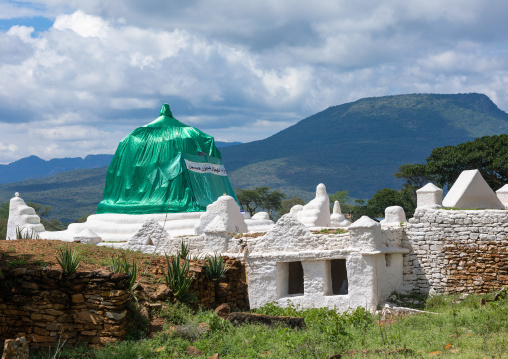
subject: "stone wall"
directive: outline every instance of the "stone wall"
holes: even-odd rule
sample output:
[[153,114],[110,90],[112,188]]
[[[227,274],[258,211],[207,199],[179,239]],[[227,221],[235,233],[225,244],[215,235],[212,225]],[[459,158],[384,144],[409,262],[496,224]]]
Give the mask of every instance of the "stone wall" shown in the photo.
[[223,303],[227,303],[236,308],[245,309],[249,308],[247,283],[246,276],[245,265],[239,260],[224,257],[224,264],[229,268],[219,283],[213,284],[206,278],[205,271],[205,266],[202,261],[196,262],[192,262],[190,268],[189,272],[194,276],[194,280],[191,286],[191,291],[196,293],[197,297],[197,301],[195,305],[207,309],[213,309],[217,306]]
[[61,270],[55,270],[18,268],[13,270],[3,270],[0,279],[0,341],[25,336],[30,345],[44,347],[53,346],[60,338],[68,344],[84,343],[101,344],[118,340],[125,334],[127,307],[129,297],[127,275],[103,271],[79,272],[69,276],[64,276]]
[[443,292],[453,293],[458,292],[486,292],[497,289],[508,284],[508,210],[458,210],[430,209],[418,208],[415,213],[414,218],[410,219],[406,229],[406,236],[401,243],[412,252],[404,256],[404,292],[417,291],[424,293]]

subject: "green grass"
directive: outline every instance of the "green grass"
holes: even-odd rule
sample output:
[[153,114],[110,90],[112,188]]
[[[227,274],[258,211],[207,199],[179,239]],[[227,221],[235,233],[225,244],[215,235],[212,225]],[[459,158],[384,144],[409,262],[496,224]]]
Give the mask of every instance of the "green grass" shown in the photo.
[[[97,358],[167,358],[171,357],[190,358],[185,352],[191,344],[205,353],[201,358],[207,358],[218,352],[220,358],[328,358],[334,354],[353,351],[353,358],[492,358],[508,358],[508,344],[508,300],[504,299],[484,305],[479,304],[481,297],[492,301],[494,294],[471,295],[462,300],[457,295],[437,296],[426,300],[424,309],[439,314],[423,314],[385,320],[359,309],[342,314],[326,309],[315,309],[301,310],[293,305],[283,309],[270,303],[255,312],[273,315],[304,316],[307,328],[303,330],[290,329],[280,326],[245,325],[240,327],[234,327],[211,311],[193,311],[183,304],[165,305],[158,315],[170,323],[162,330],[149,339],[129,340],[100,349],[93,349],[93,355]],[[198,325],[204,321],[211,327],[209,332],[203,332]],[[65,351],[66,358],[79,357]],[[170,325],[179,327],[178,331],[168,330]],[[397,348],[400,352],[390,355]]]

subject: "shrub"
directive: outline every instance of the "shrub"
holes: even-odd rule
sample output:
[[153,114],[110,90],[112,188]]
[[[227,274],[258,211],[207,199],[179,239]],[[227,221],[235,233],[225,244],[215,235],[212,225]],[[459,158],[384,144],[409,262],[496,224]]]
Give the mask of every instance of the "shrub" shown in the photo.
[[207,279],[213,282],[217,282],[222,279],[225,274],[229,268],[229,267],[224,266],[223,259],[222,255],[214,254],[214,256],[207,256],[205,260],[205,274]]
[[68,247],[64,248],[60,248],[58,253],[57,259],[64,272],[64,274],[68,275],[72,274],[76,272],[80,265],[80,260],[76,251],[73,250]]
[[175,299],[176,299],[182,302],[192,302],[196,300],[196,296],[192,293],[189,292],[193,280],[193,276],[188,277],[189,271],[189,260],[185,259],[183,265],[181,265],[180,252],[175,256],[171,256],[171,261],[166,254],[167,269],[167,273],[164,273],[165,280],[167,285],[171,290]]

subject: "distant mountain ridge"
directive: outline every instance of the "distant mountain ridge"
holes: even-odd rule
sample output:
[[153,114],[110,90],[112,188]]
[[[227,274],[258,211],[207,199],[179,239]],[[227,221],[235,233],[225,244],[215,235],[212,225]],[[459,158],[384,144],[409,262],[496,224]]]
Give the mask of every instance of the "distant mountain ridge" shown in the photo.
[[351,195],[358,198],[368,198],[380,188],[399,188],[401,183],[393,175],[401,164],[424,162],[434,148],[466,142],[480,136],[508,133],[508,114],[502,111],[486,95],[473,93],[445,95],[437,94],[420,94],[389,96],[363,99],[354,102],[331,107],[306,119],[266,139],[228,148],[222,150],[223,160],[233,184],[240,188],[249,188],[258,185],[264,185],[279,189],[288,194],[308,194],[314,191],[317,184],[324,182],[330,194],[338,190],[349,190]]
[[[112,154],[99,154],[97,155],[88,155],[84,158],[79,157],[69,158],[57,158],[49,160],[44,160],[34,155],[23,158],[6,165],[0,165],[0,183],[10,183],[29,179],[42,178],[63,172],[81,169],[87,169],[103,167],[109,165],[113,156]],[[215,145],[219,148],[241,144],[241,142],[225,142],[217,141]]]
[[[299,195],[308,200],[313,196],[317,184],[324,183],[330,195],[338,190],[349,190],[351,197],[370,198],[376,191],[385,187],[397,189],[402,185],[393,175],[401,164],[424,162],[434,148],[466,142],[482,136],[508,133],[508,114],[501,110],[485,95],[472,93],[448,95],[432,94],[414,94],[368,98],[332,107],[307,118],[267,139],[221,148],[224,163],[234,188],[252,188],[258,186],[266,186],[280,190],[288,195]],[[25,200],[53,206],[53,215],[66,221],[75,219],[84,214],[95,213],[96,204],[102,199],[106,167],[89,170],[76,170],[57,174],[50,177],[14,183],[0,184],[0,202],[8,201],[17,190]]]

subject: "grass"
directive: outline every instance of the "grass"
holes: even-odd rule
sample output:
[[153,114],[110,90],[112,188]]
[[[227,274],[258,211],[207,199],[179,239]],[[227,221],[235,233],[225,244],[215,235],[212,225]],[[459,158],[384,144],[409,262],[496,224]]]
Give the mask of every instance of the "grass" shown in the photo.
[[[307,327],[305,330],[290,329],[280,326],[247,325],[234,327],[211,311],[193,311],[183,304],[165,304],[157,315],[166,320],[165,326],[150,339],[128,340],[100,349],[94,349],[89,354],[96,358],[189,358],[185,351],[191,345],[206,353],[199,358],[208,358],[217,352],[221,358],[328,358],[332,355],[342,353],[343,357],[362,358],[508,358],[508,300],[504,299],[480,305],[481,298],[493,300],[495,294],[469,295],[464,299],[457,295],[435,296],[425,301],[424,309],[438,314],[426,314],[384,319],[359,309],[341,314],[325,309],[313,309],[301,310],[293,305],[283,309],[270,303],[254,312],[276,315],[304,316]],[[69,354],[78,349],[69,349],[62,353],[65,358],[81,357]],[[209,325],[209,331],[203,331],[199,325],[204,322]]]

